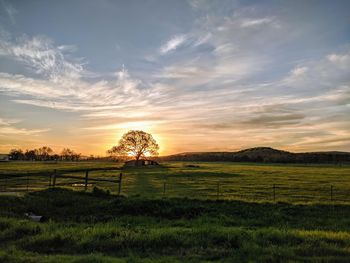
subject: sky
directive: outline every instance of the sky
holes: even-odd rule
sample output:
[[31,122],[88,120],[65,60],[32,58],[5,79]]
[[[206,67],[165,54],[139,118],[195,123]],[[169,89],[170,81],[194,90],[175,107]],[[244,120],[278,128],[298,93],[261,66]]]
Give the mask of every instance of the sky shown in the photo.
[[184,152],[205,151],[234,151],[245,148],[267,146],[290,151],[350,151],[350,1],[278,0],[247,1],[157,0],[134,1],[90,0],[32,0],[28,1],[0,0],[0,153],[5,153],[14,148],[30,149],[48,145],[59,153],[65,146],[85,155],[105,155],[107,150],[118,143],[121,136],[129,130],[143,130],[152,134],[160,145],[160,155]]

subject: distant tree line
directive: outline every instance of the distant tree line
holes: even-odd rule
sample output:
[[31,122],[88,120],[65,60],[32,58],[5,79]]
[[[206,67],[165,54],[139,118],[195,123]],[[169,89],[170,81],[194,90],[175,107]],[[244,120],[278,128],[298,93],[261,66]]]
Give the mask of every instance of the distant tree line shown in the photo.
[[68,148],[64,148],[61,152],[60,154],[54,153],[54,152],[51,148],[47,146],[43,146],[43,147],[36,149],[27,150],[23,151],[22,149],[12,149],[9,153],[9,160],[15,160],[38,161],[56,161],[60,160],[67,161],[77,161],[81,158],[81,154],[77,153],[72,150]]
[[158,161],[195,161],[218,162],[226,161],[231,162],[251,162],[274,163],[350,163],[350,153],[346,152],[318,152],[296,153],[289,152],[278,150],[268,147],[258,147],[235,152],[210,152],[188,153],[177,154],[168,156],[158,157]]

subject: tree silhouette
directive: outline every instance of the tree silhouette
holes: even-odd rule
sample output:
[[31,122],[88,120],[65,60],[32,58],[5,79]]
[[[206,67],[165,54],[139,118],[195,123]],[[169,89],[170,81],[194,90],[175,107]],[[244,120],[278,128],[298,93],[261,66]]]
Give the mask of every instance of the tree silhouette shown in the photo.
[[124,156],[128,155],[134,157],[136,161],[145,156],[149,155],[153,156],[158,155],[159,146],[151,134],[138,130],[131,130],[123,135],[119,142],[119,146],[113,146],[110,150],[106,151],[111,155],[117,155]]
[[81,155],[76,153],[72,150],[68,148],[64,148],[61,153],[61,156],[62,160],[71,161],[78,161]]
[[9,159],[14,160],[23,160],[25,156],[24,155],[22,150],[20,149],[12,149],[9,154]]
[[26,152],[24,153],[26,160],[30,160],[32,161],[36,160],[37,157],[36,152],[35,150],[26,150]]
[[50,156],[53,152],[53,151],[50,147],[46,146],[44,146],[35,150],[36,152],[37,157],[42,161],[48,160]]

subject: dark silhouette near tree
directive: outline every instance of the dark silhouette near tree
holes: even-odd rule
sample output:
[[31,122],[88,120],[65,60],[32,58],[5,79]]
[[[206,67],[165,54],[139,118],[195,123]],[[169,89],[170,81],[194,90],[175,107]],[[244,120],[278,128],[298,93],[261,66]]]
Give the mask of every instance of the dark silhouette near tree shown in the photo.
[[9,159],[12,160],[23,160],[25,156],[23,153],[24,152],[20,149],[12,149],[9,154]]
[[150,156],[154,156],[158,155],[159,146],[151,134],[147,133],[143,131],[135,130],[131,130],[122,136],[119,142],[119,146],[114,146],[106,152],[112,156],[114,155],[125,156],[132,156],[137,162],[141,157]]
[[26,150],[26,152],[24,154],[26,158],[26,160],[35,161],[37,157],[36,152],[36,150]]
[[9,154],[9,159],[12,160],[38,161],[56,161],[60,160],[65,161],[76,161],[80,160],[82,154],[78,153],[77,153],[72,150],[68,148],[64,148],[61,155],[54,153],[55,152],[51,148],[47,146],[43,146],[43,147],[37,149],[33,149],[24,151],[20,149],[12,149]]
[[76,153],[72,150],[68,148],[64,148],[61,153],[61,156],[62,160],[69,161],[78,161],[81,155]]
[[35,150],[36,152],[36,154],[39,160],[44,161],[48,160],[50,159],[50,155],[54,152],[53,151],[50,147],[46,146],[44,146]]

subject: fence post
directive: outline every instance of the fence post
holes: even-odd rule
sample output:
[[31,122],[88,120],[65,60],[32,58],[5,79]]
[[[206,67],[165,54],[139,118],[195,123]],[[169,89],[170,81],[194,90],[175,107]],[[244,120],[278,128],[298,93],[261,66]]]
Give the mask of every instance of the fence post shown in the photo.
[[54,189],[56,182],[57,171],[55,168],[54,171],[52,183],[52,186]]
[[273,199],[274,203],[276,199],[276,187],[274,183],[273,185]]
[[49,185],[48,185],[50,189],[51,186],[52,174],[50,174],[49,179]]
[[333,201],[333,185],[331,185],[330,188],[330,197],[332,203]]
[[87,191],[88,183],[88,170],[86,170],[85,177],[85,191]]
[[118,192],[118,196],[119,196],[121,192],[122,180],[122,173],[120,173],[119,178]]
[[219,199],[220,193],[220,182],[217,182],[217,201]]
[[8,182],[7,178],[7,174],[5,177],[5,187],[4,191],[7,191],[7,180]]
[[28,193],[29,189],[29,177],[27,174],[26,179],[26,190]]

